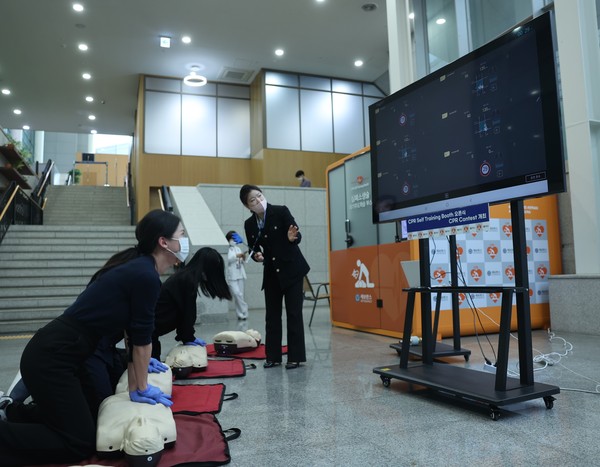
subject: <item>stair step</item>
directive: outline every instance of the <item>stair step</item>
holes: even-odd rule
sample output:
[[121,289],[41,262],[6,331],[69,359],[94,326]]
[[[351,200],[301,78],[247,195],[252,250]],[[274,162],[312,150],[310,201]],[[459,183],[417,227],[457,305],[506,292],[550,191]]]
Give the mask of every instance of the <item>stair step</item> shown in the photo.
[[0,287],[0,303],[2,300],[35,297],[53,297],[70,296],[68,297],[78,296],[85,288],[86,283],[75,286],[68,286],[42,287],[38,286],[30,287],[25,286],[17,287]]
[[[5,322],[0,315],[0,321],[2,328],[2,334],[30,334],[32,335],[51,321],[55,317],[44,319],[7,320]],[[60,316],[62,312],[58,312],[56,316]]]
[[16,316],[24,310],[42,310],[58,308],[65,309],[73,303],[77,296],[76,294],[72,296],[44,297],[37,296],[22,298],[15,298],[5,299],[0,301],[0,311],[4,317],[12,313],[15,314],[15,318],[24,318],[21,316]]
[[88,251],[87,248],[82,251],[81,246],[79,249],[71,252],[57,251],[48,251],[48,248],[38,252],[4,252],[0,251],[0,259],[4,268],[5,262],[13,260],[17,261],[38,260],[66,260],[73,259],[96,260],[105,261],[109,259],[111,255],[119,250],[113,248],[109,251]]

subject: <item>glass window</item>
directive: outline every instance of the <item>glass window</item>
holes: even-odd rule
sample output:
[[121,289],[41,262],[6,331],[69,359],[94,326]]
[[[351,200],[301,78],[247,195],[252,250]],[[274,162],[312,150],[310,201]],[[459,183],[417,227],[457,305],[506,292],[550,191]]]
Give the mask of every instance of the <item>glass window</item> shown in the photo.
[[226,97],[239,98],[250,99],[250,87],[248,86],[233,85],[223,84],[218,84],[218,93],[219,97]]
[[334,92],[346,93],[355,94],[362,94],[362,86],[360,82],[347,81],[337,80],[333,79],[332,82],[332,88]]
[[162,78],[150,77],[145,77],[145,89],[148,90],[162,91],[175,92],[181,92],[181,80],[175,79]]
[[266,121],[267,147],[270,148],[300,150],[299,98],[298,94],[299,90],[276,86],[267,85],[265,89],[266,99]]
[[306,89],[314,89],[327,91],[331,91],[331,80],[328,78],[309,76],[300,76],[300,87]]
[[224,157],[250,158],[251,153],[250,140],[250,100],[220,98],[218,101],[218,126],[217,137],[218,157]]
[[385,97],[385,94],[376,86],[372,84],[368,83],[363,83],[363,94],[366,96],[381,97]]
[[265,72],[265,83],[268,85],[272,85],[287,86],[298,87],[298,75],[286,73],[281,73],[270,71]]
[[333,93],[334,131],[334,152],[339,153],[350,154],[364,147],[365,145],[364,137],[363,110],[362,96],[357,96],[337,93]]
[[181,95],[177,94],[161,92],[146,91],[145,96],[145,118],[144,129],[145,141],[144,150],[146,153],[165,154],[174,154],[179,155],[181,151],[180,139],[181,131]]
[[209,96],[202,96],[182,95],[182,127],[181,131],[182,135],[182,154],[196,156],[216,156],[216,98]]
[[301,102],[300,106],[301,112],[301,148],[305,151],[312,151],[333,152],[332,117],[332,110],[331,93],[321,91],[301,90]]
[[469,8],[470,28],[472,43],[472,49],[475,49],[497,37],[532,14],[533,7],[531,1],[515,0],[491,1],[489,0],[468,0]]
[[206,85],[198,87],[189,86],[187,85],[183,85],[183,92],[186,94],[198,95],[213,96],[217,95],[217,83],[207,83]]
[[430,71],[434,71],[455,60],[459,57],[457,26],[455,7],[455,0],[430,0],[426,2],[427,18],[427,29],[429,48],[429,53]]

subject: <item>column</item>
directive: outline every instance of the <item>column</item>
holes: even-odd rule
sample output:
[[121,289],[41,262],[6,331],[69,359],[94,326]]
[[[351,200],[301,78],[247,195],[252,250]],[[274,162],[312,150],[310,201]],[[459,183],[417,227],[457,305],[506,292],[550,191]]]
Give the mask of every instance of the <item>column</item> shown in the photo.
[[600,145],[600,92],[597,81],[600,71],[600,52],[598,44],[598,29],[595,2],[587,0],[555,0],[556,24],[563,101],[564,121],[568,166],[569,185],[573,222],[575,266],[577,274],[600,274],[600,173],[597,150]]
[[409,4],[408,0],[387,0],[386,7],[388,32],[389,64],[390,94],[406,86],[414,81],[413,57],[410,30],[409,9]]

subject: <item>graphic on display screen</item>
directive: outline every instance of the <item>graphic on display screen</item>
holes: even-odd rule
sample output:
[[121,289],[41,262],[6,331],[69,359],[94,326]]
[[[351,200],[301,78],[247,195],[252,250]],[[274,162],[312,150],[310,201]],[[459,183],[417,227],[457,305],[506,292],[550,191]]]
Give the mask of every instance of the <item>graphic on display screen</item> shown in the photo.
[[[561,132],[558,112],[548,104],[557,96],[553,61],[550,68],[544,68],[546,54],[552,54],[552,43],[544,45],[550,27],[537,23],[514,31],[488,47],[466,56],[371,106],[370,111],[372,163],[376,179],[375,194],[378,199],[385,197],[388,201],[381,210],[376,203],[375,221],[388,221],[446,208],[440,204],[412,212],[408,207],[461,199],[470,195],[496,191],[493,195],[475,202],[496,202],[548,193],[551,184],[556,191],[563,191],[553,178],[556,167],[548,162],[556,157],[562,162],[562,148],[557,149],[552,134]],[[475,203],[466,198],[464,205]],[[397,216],[385,213],[399,211]]]

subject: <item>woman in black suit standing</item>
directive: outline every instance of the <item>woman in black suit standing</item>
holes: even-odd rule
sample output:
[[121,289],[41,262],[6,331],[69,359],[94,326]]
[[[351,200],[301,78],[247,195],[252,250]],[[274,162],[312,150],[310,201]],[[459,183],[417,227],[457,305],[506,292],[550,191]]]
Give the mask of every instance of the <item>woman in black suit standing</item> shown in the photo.
[[285,301],[287,324],[288,361],[285,369],[298,368],[306,359],[303,318],[303,279],[310,269],[298,246],[301,240],[299,229],[288,207],[268,204],[260,188],[253,185],[243,185],[240,191],[240,201],[254,214],[245,221],[245,231],[252,259],[258,262],[262,262],[264,267],[262,289],[265,295],[266,357],[265,368],[271,368],[280,365],[282,360],[282,301]]

